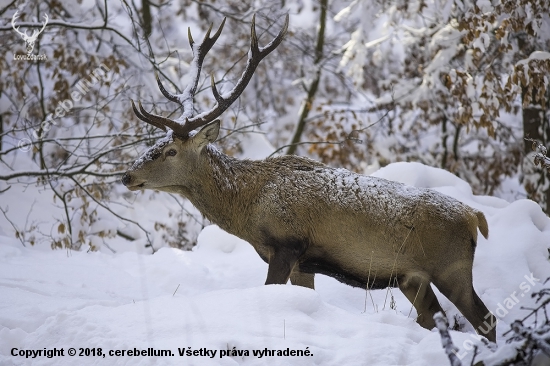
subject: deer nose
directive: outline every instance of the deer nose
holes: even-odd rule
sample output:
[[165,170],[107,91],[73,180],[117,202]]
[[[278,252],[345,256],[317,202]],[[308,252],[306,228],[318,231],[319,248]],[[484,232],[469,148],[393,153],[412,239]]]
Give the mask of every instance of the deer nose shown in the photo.
[[127,173],[125,173],[122,178],[121,180],[122,184],[125,184],[123,185],[128,186],[130,183],[132,179],[130,175]]

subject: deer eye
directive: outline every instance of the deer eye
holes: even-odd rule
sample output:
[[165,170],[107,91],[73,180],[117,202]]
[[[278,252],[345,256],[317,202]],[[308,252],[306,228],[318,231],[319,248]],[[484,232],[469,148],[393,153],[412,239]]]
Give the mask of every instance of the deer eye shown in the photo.
[[177,152],[175,149],[171,149],[169,150],[164,154],[167,156],[174,156],[178,153]]

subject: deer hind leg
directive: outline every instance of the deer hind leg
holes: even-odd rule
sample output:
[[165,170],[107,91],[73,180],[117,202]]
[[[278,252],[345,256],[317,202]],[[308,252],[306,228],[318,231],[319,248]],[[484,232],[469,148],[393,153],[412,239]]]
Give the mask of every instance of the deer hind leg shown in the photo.
[[443,312],[443,311],[430,285],[429,275],[421,273],[416,273],[414,274],[408,274],[402,277],[399,282],[399,288],[413,305],[417,311],[417,322],[423,327],[427,329],[431,329],[436,326],[433,317],[439,311]]
[[474,290],[472,280],[471,269],[467,271],[467,275],[459,274],[454,277],[448,277],[444,280],[433,280],[436,286],[457,308],[462,314],[471,324],[475,329],[477,333],[484,336],[491,342],[496,342],[496,317],[490,312]]

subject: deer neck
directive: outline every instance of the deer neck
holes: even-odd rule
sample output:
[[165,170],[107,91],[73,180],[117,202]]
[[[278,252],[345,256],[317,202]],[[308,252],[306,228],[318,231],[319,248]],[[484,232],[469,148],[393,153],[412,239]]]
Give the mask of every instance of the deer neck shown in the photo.
[[257,164],[253,161],[236,159],[225,154],[209,144],[202,151],[197,171],[194,173],[198,175],[197,185],[190,188],[186,195],[206,218],[226,231],[238,236],[244,229],[244,222],[237,217],[249,217],[247,213],[258,194],[259,188],[258,175],[253,173]]

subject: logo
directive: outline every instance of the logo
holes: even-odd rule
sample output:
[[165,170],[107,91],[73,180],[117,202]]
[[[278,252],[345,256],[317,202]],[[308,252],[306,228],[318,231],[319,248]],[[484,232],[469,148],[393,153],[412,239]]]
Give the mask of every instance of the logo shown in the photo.
[[38,37],[44,30],[48,22],[48,15],[44,14],[44,20],[42,28],[39,30],[33,30],[32,35],[28,35],[27,30],[24,33],[19,30],[19,27],[16,27],[16,19],[20,17],[17,10],[12,18],[12,26],[15,31],[22,37],[26,44],[27,55],[20,55],[14,54],[14,60],[46,60],[46,54],[40,55],[32,55],[35,43]]

